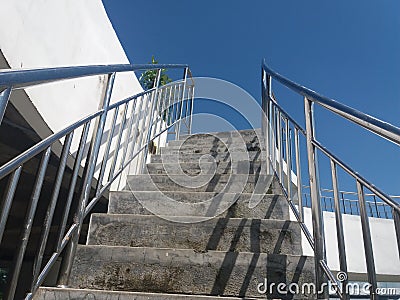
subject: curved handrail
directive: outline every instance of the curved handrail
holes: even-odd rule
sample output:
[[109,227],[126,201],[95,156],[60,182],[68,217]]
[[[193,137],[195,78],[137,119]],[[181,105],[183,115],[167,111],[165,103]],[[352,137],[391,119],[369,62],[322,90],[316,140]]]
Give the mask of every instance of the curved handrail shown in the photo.
[[15,89],[45,83],[56,81],[97,75],[101,75],[120,72],[124,72],[141,70],[158,69],[188,68],[188,65],[184,64],[116,64],[112,65],[90,65],[84,66],[62,67],[22,70],[8,70],[0,72],[0,92],[6,88],[11,86]]
[[264,59],[262,62],[262,68],[267,74],[284,85],[289,88],[310,100],[319,104],[329,110],[361,126],[366,129],[399,145],[400,145],[400,128],[352,108],[337,101],[321,95],[310,89],[292,81],[276,72],[269,67]]

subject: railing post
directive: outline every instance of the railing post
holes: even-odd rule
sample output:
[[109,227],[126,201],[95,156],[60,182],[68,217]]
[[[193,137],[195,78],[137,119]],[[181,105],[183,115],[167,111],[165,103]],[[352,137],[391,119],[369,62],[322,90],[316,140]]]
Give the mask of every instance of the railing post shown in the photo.
[[11,87],[7,87],[6,89],[1,92],[0,93],[0,125],[1,125],[6,109],[8,103],[12,88]]
[[363,239],[367,270],[368,280],[371,285],[370,290],[370,295],[371,299],[379,299],[379,297],[376,293],[377,286],[377,282],[375,266],[370,228],[369,224],[369,220],[366,209],[365,204],[364,186],[357,180],[357,190],[358,196],[359,210],[361,221]]
[[317,288],[320,289],[323,287],[322,292],[317,295],[317,299],[327,299],[328,297],[327,278],[319,262],[326,260],[324,237],[323,214],[320,205],[320,197],[318,173],[317,162],[317,155],[315,147],[313,144],[315,134],[313,114],[313,102],[304,97],[306,128],[306,136],[308,160],[308,164],[310,185],[310,190],[312,205],[312,217],[313,233],[315,249],[315,261],[316,283]]
[[102,138],[107,116],[108,108],[110,103],[112,90],[115,78],[115,73],[113,73],[108,75],[107,85],[104,96],[99,106],[99,109],[103,109],[103,111],[95,126],[89,151],[87,169],[84,175],[82,190],[77,209],[78,210],[75,216],[74,220],[77,224],[77,228],[73,234],[65,252],[61,268],[60,277],[58,281],[58,285],[63,286],[67,286],[68,284],[74,258],[79,240],[80,233],[84,217],[87,201],[90,194],[92,181],[94,174]]
[[264,139],[264,143],[266,154],[266,172],[273,174],[273,171],[271,171],[270,152],[270,141],[271,129],[270,131],[271,126],[269,117],[270,115],[270,100],[269,96],[271,93],[270,88],[271,90],[271,76],[267,75],[264,69],[261,69],[262,75],[261,87],[262,97],[262,134]]
[[[340,267],[340,271],[348,273],[347,266],[347,261],[346,256],[344,235],[342,215],[340,207],[339,196],[339,191],[337,173],[336,164],[331,158],[330,162],[331,168],[332,183],[334,196],[334,205],[335,217],[337,236],[339,257]],[[342,283],[342,291],[345,299],[349,299],[349,296],[347,292],[347,285],[348,281],[346,278]]]
[[143,156],[141,170],[142,174],[144,170],[146,165],[148,152],[149,148],[149,144],[151,139],[154,116],[155,111],[156,107],[156,103],[158,99],[158,88],[160,83],[161,75],[161,69],[157,70],[156,78],[154,84],[154,86],[155,90],[153,91],[154,95],[151,100],[150,111],[149,121],[148,125],[147,134]]
[[[179,120],[177,124],[176,139],[177,140],[179,140],[180,132],[181,128],[181,124],[182,120],[181,120],[183,109],[183,103],[185,95],[186,86],[186,82],[188,73],[188,68],[185,68],[184,71],[183,78],[183,82],[182,99],[179,101],[181,102],[180,109]],[[180,93],[178,96],[178,100],[179,98]]]

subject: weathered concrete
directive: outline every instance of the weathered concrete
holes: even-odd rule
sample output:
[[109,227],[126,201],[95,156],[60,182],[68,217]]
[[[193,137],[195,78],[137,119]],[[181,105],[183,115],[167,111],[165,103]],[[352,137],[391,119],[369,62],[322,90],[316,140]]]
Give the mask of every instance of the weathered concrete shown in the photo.
[[[173,300],[177,299],[188,300],[200,300],[215,299],[215,296],[201,296],[173,294],[153,293],[149,293],[127,292],[84,289],[58,288],[40,288],[37,294],[35,295],[34,300],[80,300],[84,299],[89,300]],[[241,299],[250,300],[256,298],[250,298],[224,297],[223,300],[230,300]]]
[[[235,202],[225,211],[220,214],[221,217],[229,216],[235,218],[279,219],[284,220],[289,220],[289,209],[286,199],[280,195],[253,195],[260,198],[259,203],[253,208],[248,205],[252,195],[248,194],[243,193],[229,195],[210,192],[201,193],[187,192],[166,192],[162,193],[156,192],[138,192],[123,191],[119,192],[111,192],[108,210],[109,214],[126,214],[149,215],[153,212],[161,212],[162,215],[177,216],[195,216],[202,217],[207,216],[210,208],[214,206],[220,206],[219,201],[231,202],[233,198]],[[176,206],[167,201],[163,201],[164,197],[168,197],[177,201],[185,203],[196,203],[196,205],[188,206]],[[214,200],[210,203],[206,201],[210,199]],[[138,196],[139,200],[135,197]]]
[[[233,252],[210,251],[206,253],[197,253],[192,250],[172,249],[141,248],[105,246],[79,246],[76,255],[70,283],[71,287],[97,289],[130,291],[174,293],[209,295],[261,297],[256,286],[267,278],[270,283],[285,283],[298,282],[299,284],[313,282],[314,275],[314,268],[313,259],[303,256],[269,254],[261,253]],[[295,295],[295,299],[306,299],[306,295]]]
[[279,193],[280,191],[279,187],[273,184],[272,175],[259,175],[261,176],[242,174],[229,174],[203,175],[194,176],[180,175],[153,175],[145,174],[143,175],[128,176],[128,189],[134,191],[174,191],[197,192],[213,192],[236,193],[251,193],[264,194]]
[[151,163],[147,164],[147,169],[148,173],[153,174],[178,174],[182,172],[188,175],[195,176],[195,175],[204,174],[259,174],[261,170],[261,162],[259,161],[253,162],[249,161],[228,162],[222,161],[218,163],[208,162],[199,164],[198,162],[187,162],[178,164],[172,163]]
[[151,163],[167,163],[172,161],[183,162],[197,162],[201,161],[206,162],[227,162],[231,161],[235,162],[240,161],[261,161],[261,152],[257,151],[242,152],[240,151],[236,151],[232,152],[225,152],[209,153],[205,154],[201,153],[180,153],[179,155],[170,153],[157,155],[151,155]]
[[301,242],[300,227],[294,221],[227,218],[214,218],[200,223],[199,217],[174,217],[172,221],[165,220],[157,216],[141,216],[122,214],[92,214],[87,245],[96,245],[167,248],[190,249],[199,252],[205,252],[210,250],[280,254],[301,254]]
[[[312,257],[302,256],[300,228],[296,222],[290,221],[288,204],[275,177],[265,175],[261,167],[264,163],[259,143],[252,130],[239,133],[245,141],[240,141],[236,132],[218,133],[216,138],[205,135],[191,136],[186,142],[176,141],[170,150],[162,150],[163,155],[153,155],[146,174],[128,177],[126,191],[110,193],[108,214],[92,214],[87,245],[78,247],[70,282],[71,287],[83,289],[41,290],[37,299],[98,299],[102,300],[143,299],[214,299],[220,296],[250,299],[245,297],[276,299],[314,299],[314,295],[304,295],[278,294],[276,284],[314,283],[314,263]],[[257,287],[266,281],[275,285],[267,296],[258,292]]]

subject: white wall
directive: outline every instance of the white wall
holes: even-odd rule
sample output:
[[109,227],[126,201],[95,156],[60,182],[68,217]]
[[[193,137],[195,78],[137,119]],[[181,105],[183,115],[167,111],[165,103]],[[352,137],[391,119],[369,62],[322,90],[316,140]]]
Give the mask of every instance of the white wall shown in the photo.
[[[0,49],[8,64],[11,69],[83,65],[108,64],[129,64],[128,59],[109,20],[101,0],[81,1],[59,0],[55,1],[45,0],[2,0],[1,4],[0,17]],[[40,136],[45,137],[97,110],[99,102],[105,87],[105,76],[95,76],[88,78],[71,80],[38,86],[25,89],[26,94],[14,91],[10,100],[18,110]],[[134,73],[117,74],[111,102],[117,101],[143,91]],[[76,150],[79,135],[75,135],[72,151]]]
[[[376,270],[378,276],[378,280],[385,281],[400,281],[400,261],[397,248],[396,238],[393,220],[376,218],[369,218]],[[348,268],[349,275],[358,280],[367,279],[361,274],[366,274],[366,267],[361,225],[360,216],[343,214],[344,235]],[[337,238],[335,216],[333,212],[324,212],[323,214],[326,245],[327,259],[329,267],[334,271],[339,271],[339,258],[337,246]],[[312,233],[311,208],[304,208],[304,219],[307,226]],[[313,255],[313,251],[302,233],[302,239],[303,253],[306,255]],[[291,219],[296,220],[292,214]]]

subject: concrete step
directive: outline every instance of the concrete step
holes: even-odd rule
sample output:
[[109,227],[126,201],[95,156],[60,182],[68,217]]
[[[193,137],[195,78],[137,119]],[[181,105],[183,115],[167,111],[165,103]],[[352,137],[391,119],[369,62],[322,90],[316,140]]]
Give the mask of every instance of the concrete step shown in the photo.
[[170,163],[193,162],[227,162],[231,161],[235,162],[242,161],[258,161],[265,160],[260,151],[240,152],[236,151],[237,152],[223,152],[207,154],[197,153],[165,154],[151,155],[151,163]]
[[215,132],[200,133],[188,134],[184,134],[180,135],[180,140],[185,139],[191,136],[204,135],[211,135],[221,137],[227,137],[231,136],[235,137],[240,135],[244,137],[248,136],[261,135],[261,128],[257,128],[255,129],[235,130],[231,131]]
[[261,169],[261,162],[259,161],[253,162],[249,161],[227,162],[221,162],[217,163],[213,162],[200,163],[194,162],[195,163],[190,162],[175,164],[177,163],[151,163],[147,164],[147,170],[149,174],[185,174],[195,176],[193,175],[206,174],[232,174],[259,174]]
[[203,218],[195,217],[173,217],[172,221],[156,216],[146,216],[122,214],[92,214],[89,228],[88,245],[97,245],[164,248],[192,249],[196,252],[206,252],[210,250],[278,254],[293,254],[302,255],[300,226],[294,221],[235,218],[215,218],[201,222]]
[[[257,287],[260,283],[264,283],[267,277],[269,285],[283,283],[296,283],[301,284],[314,282],[314,265],[313,258],[304,256],[239,252],[210,251],[206,253],[197,253],[192,250],[144,248],[107,246],[78,246],[73,266],[70,282],[71,288],[80,288],[146,292],[241,297],[266,297],[258,292]],[[294,295],[293,299],[308,299],[308,295]]]
[[261,195],[226,193],[221,193],[205,192],[201,193],[191,192],[146,192],[116,191],[110,193],[108,213],[113,214],[126,214],[149,215],[154,214],[168,216],[189,216],[206,217],[215,216],[241,218],[274,219],[289,220],[289,210],[286,198],[280,195]]
[[[33,298],[35,300],[79,300],[83,299],[108,300],[176,300],[209,300],[216,298],[213,296],[190,295],[176,294],[152,293],[129,292],[86,289],[59,288],[41,287]],[[228,300],[245,299],[249,300],[254,298],[223,297],[224,300]]]
[[173,191],[196,192],[217,192],[232,193],[281,194],[281,191],[272,176],[273,175],[255,175],[239,174],[205,175],[192,176],[184,175],[158,175],[145,174],[139,175],[128,176],[127,183],[127,189],[133,191]]

